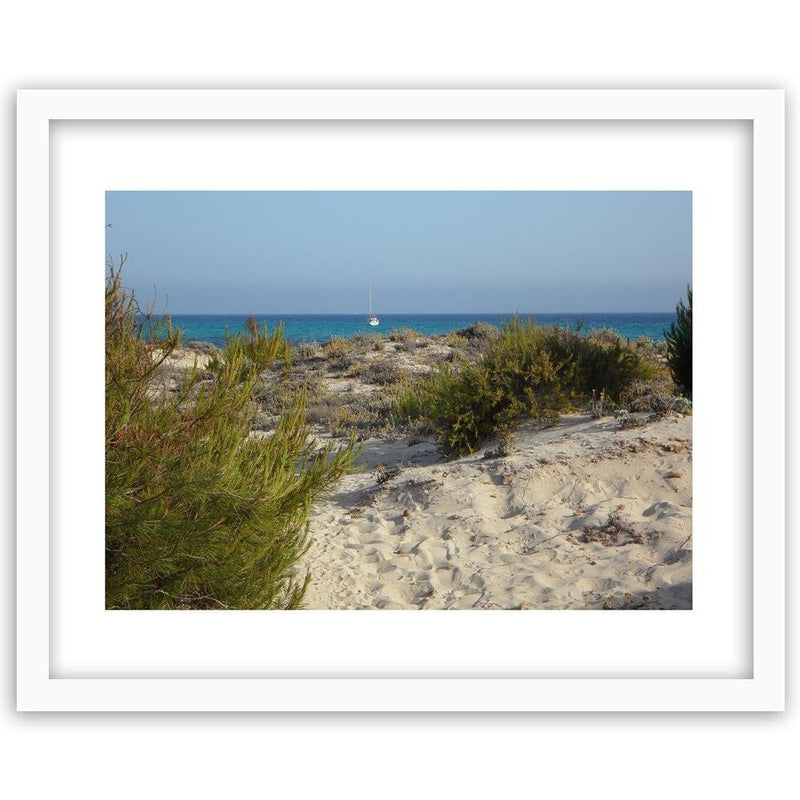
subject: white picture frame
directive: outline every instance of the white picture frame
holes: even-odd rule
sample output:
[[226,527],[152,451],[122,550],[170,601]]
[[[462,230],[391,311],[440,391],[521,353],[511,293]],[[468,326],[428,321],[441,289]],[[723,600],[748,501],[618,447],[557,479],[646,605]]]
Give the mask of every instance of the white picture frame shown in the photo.
[[[18,514],[17,700],[20,711],[762,711],[784,708],[784,430],[784,94],[777,90],[52,90],[26,90],[18,93]],[[370,124],[439,126],[437,138],[482,124],[488,141],[504,126],[516,126],[522,141],[532,125],[563,125],[570,131],[607,123],[609,152],[618,153],[620,175],[637,156],[629,144],[654,126],[687,126],[683,152],[697,136],[705,142],[696,155],[697,185],[678,162],[665,166],[641,156],[621,186],[696,189],[709,215],[695,229],[697,325],[705,313],[753,345],[732,354],[705,329],[705,364],[726,363],[736,379],[720,375],[718,407],[695,397],[695,432],[706,439],[696,458],[705,511],[697,510],[695,580],[700,584],[692,612],[667,612],[421,612],[106,612],[97,585],[102,585],[102,530],[102,458],[94,433],[102,422],[102,330],[97,325],[103,263],[103,191],[130,188],[268,188],[251,155],[226,169],[216,151],[199,163],[194,141],[170,151],[186,132],[213,124],[236,126],[248,123],[291,126],[300,141],[335,121],[347,137],[368,137]],[[273,163],[269,188],[420,188],[420,174],[388,178],[373,167],[351,180],[336,163],[303,173],[297,153],[287,144],[288,171]],[[738,127],[726,156],[738,160],[740,200],[752,211],[752,236],[714,219],[712,198],[727,194],[727,160],[703,173],[715,150],[713,138],[727,123]],[[439,188],[544,188],[509,165],[498,173],[478,146],[474,162],[437,178]],[[752,501],[725,511],[732,488],[720,478],[730,466],[751,474]],[[609,188],[609,164],[590,161],[570,188]],[[723,309],[728,283],[712,256],[727,254],[726,233],[739,238],[730,251],[736,307]],[[155,126],[154,133],[126,138],[132,150],[114,155],[110,125]],[[725,520],[736,521],[742,541],[725,549]],[[710,631],[722,631],[727,662],[716,658]],[[566,174],[576,166],[561,153],[552,168]],[[342,659],[336,652],[366,641],[376,643]],[[533,645],[502,650],[509,640],[542,643],[539,652]],[[425,646],[416,661],[403,655],[414,642]],[[648,666],[636,659],[642,649],[657,653]],[[441,644],[443,633],[454,638],[450,659]],[[291,641],[299,644],[296,657],[282,657]],[[86,476],[86,497],[75,482],[78,471]],[[265,632],[267,641],[283,643],[271,651],[256,634]],[[603,652],[619,648],[616,663]],[[169,653],[180,636],[186,646]],[[670,644],[659,656],[657,639]],[[667,179],[667,168],[685,177]]]

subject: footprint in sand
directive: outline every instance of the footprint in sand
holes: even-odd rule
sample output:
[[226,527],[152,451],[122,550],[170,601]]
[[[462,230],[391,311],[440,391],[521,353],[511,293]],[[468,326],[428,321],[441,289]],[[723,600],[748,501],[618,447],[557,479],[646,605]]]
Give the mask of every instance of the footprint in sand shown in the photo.
[[435,574],[436,583],[443,589],[448,590],[459,581],[460,575],[460,570],[446,562],[445,563],[437,565]]
[[653,504],[642,512],[642,515],[646,517],[656,515],[656,519],[659,520],[667,516],[673,516],[681,513],[680,507],[668,501],[662,501]]
[[375,608],[386,610],[401,610],[405,608],[405,606],[386,597],[379,597],[374,604]]

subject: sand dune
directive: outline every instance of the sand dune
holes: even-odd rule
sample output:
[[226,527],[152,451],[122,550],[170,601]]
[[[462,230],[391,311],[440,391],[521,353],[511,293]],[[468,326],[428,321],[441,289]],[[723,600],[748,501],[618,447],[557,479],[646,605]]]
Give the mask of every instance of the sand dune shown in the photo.
[[692,601],[691,484],[691,417],[669,417],[624,431],[614,419],[568,415],[553,429],[522,428],[516,433],[509,456],[485,459],[481,453],[452,462],[442,462],[433,443],[367,441],[359,459],[363,470],[344,479],[335,494],[314,508],[311,519],[311,547],[299,566],[313,574],[303,607],[318,609],[688,609]]

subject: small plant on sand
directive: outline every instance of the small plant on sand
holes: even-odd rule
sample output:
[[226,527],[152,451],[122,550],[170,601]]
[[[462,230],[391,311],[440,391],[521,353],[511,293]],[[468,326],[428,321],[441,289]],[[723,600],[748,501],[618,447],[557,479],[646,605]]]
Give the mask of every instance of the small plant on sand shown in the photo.
[[687,287],[687,306],[681,299],[676,307],[677,322],[673,322],[668,330],[664,331],[665,338],[667,343],[667,361],[674,381],[684,395],[691,399],[692,395],[692,291],[691,287]]
[[400,327],[402,328],[392,330],[388,337],[390,341],[395,342],[406,343],[415,342],[421,338],[421,334],[417,331],[406,327]]
[[368,333],[360,333],[353,335],[350,341],[364,351],[372,350],[374,344],[382,340],[381,334],[372,332]]
[[338,438],[352,436],[356,435],[359,421],[359,417],[355,410],[348,405],[341,405],[334,409],[333,419],[330,431],[332,436]]
[[359,363],[356,359],[349,355],[345,355],[331,360],[328,363],[328,367],[331,372],[338,372],[347,374],[351,369]]
[[181,339],[168,321],[159,321],[141,312],[133,295],[122,288],[119,271],[111,268],[106,283],[106,434],[106,608],[115,609],[295,608],[301,602],[309,577],[296,574],[296,562],[307,548],[307,520],[312,504],[350,468],[356,443],[314,452],[309,442],[303,391],[283,410],[271,437],[249,437],[258,409],[253,393],[260,374],[273,362],[288,359],[288,351],[280,327],[271,333],[252,324],[245,334],[228,339],[226,348],[214,356],[208,367],[212,379],[199,385],[199,370],[188,370],[175,393],[154,398],[149,390],[152,377]]
[[392,413],[399,423],[409,425],[427,417],[427,409],[428,381],[409,381],[408,383],[402,384],[398,387],[392,400]]
[[511,454],[511,449],[513,436],[510,430],[504,430],[501,434],[499,443],[496,448],[485,451],[483,458],[488,459],[505,458]]
[[466,363],[470,360],[462,349],[454,348],[444,357],[443,361],[450,364],[457,365]]
[[654,393],[632,399],[627,408],[633,412],[649,412],[659,417],[663,417],[673,413],[685,415],[691,412],[691,402],[687,398],[666,393]]
[[450,347],[457,348],[464,348],[468,343],[468,339],[464,336],[457,332],[453,331],[447,333],[442,336],[442,342]]
[[607,404],[604,390],[600,391],[599,396],[593,389],[590,404],[590,411],[593,418],[598,419],[606,415],[611,410]]
[[660,418],[674,414],[686,415],[692,413],[692,404],[689,399],[676,393],[676,387],[666,368],[659,365],[657,373],[652,379],[633,381],[623,394],[620,401],[620,408],[632,414],[643,414],[650,415],[655,418]]
[[322,351],[330,360],[339,360],[350,353],[353,348],[352,342],[340,336],[332,336],[326,344],[322,347]]
[[322,355],[320,348],[315,342],[301,342],[294,346],[292,353],[294,357],[299,360],[304,360],[318,357]]
[[456,336],[468,341],[492,339],[499,335],[500,331],[497,327],[486,322],[478,321],[472,325],[455,332]]
[[643,544],[643,538],[641,534],[633,529],[629,523],[620,515],[619,511],[611,511],[604,524],[597,526],[587,526],[583,528],[583,535],[580,539],[586,543],[599,543],[606,547],[615,547],[633,544]]
[[620,409],[614,412],[615,419],[619,422],[619,426],[621,430],[643,427],[656,418],[652,413],[636,412],[630,412],[626,409]]
[[402,468],[398,464],[388,466],[380,463],[375,466],[373,474],[377,484],[382,485],[398,475],[402,473]]
[[372,364],[364,370],[364,378],[369,383],[380,385],[387,385],[397,383],[403,379],[403,374],[401,370],[393,364],[389,362],[382,361]]

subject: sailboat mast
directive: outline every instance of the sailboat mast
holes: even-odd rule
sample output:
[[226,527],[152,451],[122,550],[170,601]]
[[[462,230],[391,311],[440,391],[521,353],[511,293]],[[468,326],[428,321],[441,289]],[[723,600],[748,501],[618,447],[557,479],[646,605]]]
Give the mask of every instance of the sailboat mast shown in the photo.
[[368,288],[368,321],[369,325],[374,327],[380,324],[379,318],[373,314],[372,309],[372,273],[370,269],[369,273]]

